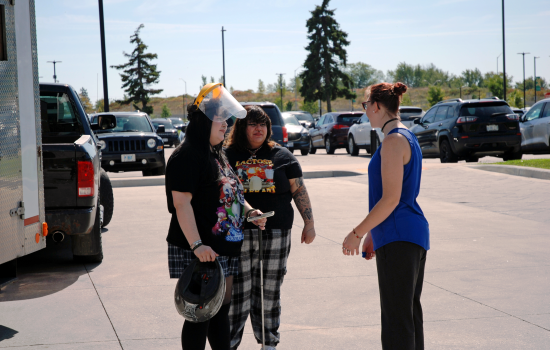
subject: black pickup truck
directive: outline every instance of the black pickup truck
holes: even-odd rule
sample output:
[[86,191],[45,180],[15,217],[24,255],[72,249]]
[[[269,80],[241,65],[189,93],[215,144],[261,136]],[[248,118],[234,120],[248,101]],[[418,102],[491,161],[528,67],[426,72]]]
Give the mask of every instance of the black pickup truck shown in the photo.
[[40,84],[40,101],[43,151],[44,189],[46,220],[53,240],[59,242],[67,236],[71,236],[73,257],[76,261],[91,262],[101,262],[103,258],[101,235],[101,225],[106,226],[111,218],[114,204],[111,184],[107,175],[101,168],[101,148],[93,131],[97,129],[110,129],[116,126],[115,116],[104,115],[95,125],[90,123],[77,94],[71,86],[64,84]]

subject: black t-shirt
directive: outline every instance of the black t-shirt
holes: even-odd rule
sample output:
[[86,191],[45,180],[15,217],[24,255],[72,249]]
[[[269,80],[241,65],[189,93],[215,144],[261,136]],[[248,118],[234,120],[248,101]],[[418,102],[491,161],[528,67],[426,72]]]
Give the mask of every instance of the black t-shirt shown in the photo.
[[202,154],[189,145],[184,145],[174,152],[167,163],[165,180],[168,209],[172,216],[167,241],[172,244],[188,250],[190,246],[179,224],[175,208],[173,202],[172,191],[187,192],[193,194],[191,203],[200,237],[204,245],[210,246],[217,253],[221,256],[239,256],[243,240],[244,204],[244,188],[229,165],[222,166],[213,154]]
[[[245,198],[252,207],[259,209],[263,212],[275,211],[275,215],[267,220],[266,229],[291,229],[294,217],[294,211],[291,204],[292,196],[289,179],[302,177],[302,171],[298,161],[289,150],[283,147],[276,146],[271,149],[265,146],[256,152],[256,158],[252,160],[249,152],[241,152],[233,148],[226,149],[226,154],[230,164],[244,186]],[[246,223],[245,228],[255,228],[256,226],[250,223]]]

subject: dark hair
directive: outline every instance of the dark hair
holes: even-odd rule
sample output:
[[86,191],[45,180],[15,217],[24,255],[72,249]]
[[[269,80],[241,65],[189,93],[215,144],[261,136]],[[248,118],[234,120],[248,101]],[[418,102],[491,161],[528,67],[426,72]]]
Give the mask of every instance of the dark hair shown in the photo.
[[381,83],[369,86],[366,91],[367,94],[370,101],[379,103],[383,105],[389,112],[394,114],[399,115],[399,107],[401,100],[401,96],[407,91],[408,87],[404,84],[400,82],[394,84],[388,83]]
[[249,122],[256,123],[266,123],[267,127],[267,134],[262,146],[266,146],[272,148],[278,144],[271,139],[272,133],[272,124],[269,117],[261,107],[257,106],[246,106],[247,116],[243,119],[237,119],[225,143],[225,147],[230,148],[234,148],[240,151],[246,152],[249,147],[246,131]]
[[[188,118],[189,122],[187,128],[186,127],[185,139],[176,149],[172,154],[178,154],[181,150],[185,152],[185,148],[191,147],[192,148],[199,151],[203,156],[209,158],[212,162],[214,159],[218,160],[221,166],[225,167],[227,160],[223,148],[223,141],[217,145],[211,146],[210,141],[212,122],[197,106],[192,103],[187,105]],[[215,173],[213,178],[218,178],[220,174]],[[212,168],[217,170],[217,166]]]

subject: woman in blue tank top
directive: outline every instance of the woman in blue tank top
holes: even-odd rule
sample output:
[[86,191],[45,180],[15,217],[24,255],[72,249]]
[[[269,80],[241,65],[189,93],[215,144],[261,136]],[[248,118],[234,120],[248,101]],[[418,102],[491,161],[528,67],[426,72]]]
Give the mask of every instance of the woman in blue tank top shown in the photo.
[[382,349],[417,350],[424,349],[423,320],[420,298],[423,284],[426,254],[429,249],[429,225],[416,199],[419,195],[422,167],[422,153],[415,135],[400,122],[398,109],[402,95],[406,92],[407,86],[399,82],[395,84],[383,83],[370,86],[365,93],[366,101],[363,106],[373,128],[381,128],[385,136],[381,146],[372,157],[368,168],[369,182],[369,215],[347,235],[343,243],[342,251],[344,255],[358,255],[361,239],[366,236],[362,250],[364,259],[369,260],[376,256],[380,295],[382,334]]

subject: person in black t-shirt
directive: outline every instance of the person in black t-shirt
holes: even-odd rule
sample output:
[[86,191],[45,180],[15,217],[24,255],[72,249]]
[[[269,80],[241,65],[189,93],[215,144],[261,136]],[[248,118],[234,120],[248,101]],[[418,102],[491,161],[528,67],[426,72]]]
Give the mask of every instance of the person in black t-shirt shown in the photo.
[[[182,349],[204,349],[207,337],[212,349],[229,349],[229,323],[228,314],[231,297],[233,277],[238,272],[238,259],[243,241],[243,233],[245,213],[251,216],[261,215],[262,211],[253,209],[244,199],[244,189],[240,181],[227,162],[222,146],[227,126],[226,117],[239,114],[243,117],[247,114],[239,103],[222,87],[217,87],[221,91],[213,95],[212,90],[219,84],[207,84],[194,102],[188,106],[189,124],[186,131],[186,139],[174,152],[168,161],[165,180],[168,209],[172,216],[167,239],[170,278],[179,278],[187,266],[197,257],[202,262],[219,260],[226,278],[226,291],[222,306],[216,315],[206,322],[194,323],[185,320],[182,331]],[[225,95],[225,99],[232,98],[235,106],[227,112],[228,107],[215,96]],[[265,229],[266,218],[255,221],[260,229]]]
[[274,211],[275,215],[266,222],[266,231],[261,231],[249,224],[245,224],[244,240],[240,258],[239,273],[234,277],[232,302],[230,309],[231,349],[236,349],[241,341],[245,324],[250,313],[255,339],[261,344],[262,337],[259,262],[258,256],[259,248],[258,235],[263,233],[264,281],[265,335],[266,349],[274,349],[281,339],[278,330],[280,322],[280,290],[286,270],[286,264],[290,249],[290,236],[294,218],[294,211],[291,204],[293,199],[304,221],[301,242],[308,244],[315,239],[315,230],[310,200],[303,181],[301,166],[290,151],[270,140],[272,132],[270,117],[258,106],[246,107],[247,113],[246,118],[237,120],[226,142],[226,154],[230,164],[244,186],[245,199],[254,207],[264,212]]

